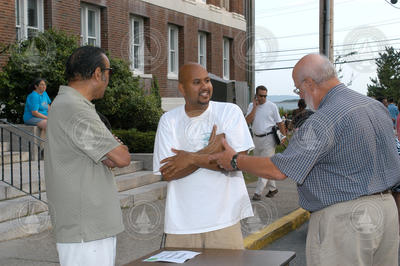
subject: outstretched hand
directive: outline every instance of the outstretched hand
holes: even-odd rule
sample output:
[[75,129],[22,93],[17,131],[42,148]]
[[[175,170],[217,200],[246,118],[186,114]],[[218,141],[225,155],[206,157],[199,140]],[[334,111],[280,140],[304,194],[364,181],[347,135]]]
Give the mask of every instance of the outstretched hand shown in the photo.
[[224,139],[223,137],[222,142],[224,149],[224,151],[217,153],[213,154],[208,157],[211,162],[216,162],[220,168],[222,168],[228,171],[232,171],[233,169],[231,165],[231,162],[232,158],[236,153],[233,149],[227,142],[225,138]]

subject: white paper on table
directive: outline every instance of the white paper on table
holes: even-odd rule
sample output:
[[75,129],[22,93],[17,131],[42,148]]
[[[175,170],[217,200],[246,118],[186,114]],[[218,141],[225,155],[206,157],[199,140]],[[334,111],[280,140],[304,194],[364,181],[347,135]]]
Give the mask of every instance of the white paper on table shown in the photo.
[[186,251],[162,251],[161,253],[154,255],[147,259],[143,260],[145,262],[154,262],[159,261],[168,262],[179,263],[183,263],[187,260],[191,259],[200,254],[202,254],[200,252]]

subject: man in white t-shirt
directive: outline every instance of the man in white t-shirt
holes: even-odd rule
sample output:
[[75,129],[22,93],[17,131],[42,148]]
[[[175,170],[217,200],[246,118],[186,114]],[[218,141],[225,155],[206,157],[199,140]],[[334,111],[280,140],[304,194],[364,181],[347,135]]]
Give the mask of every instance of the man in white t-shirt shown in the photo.
[[[246,122],[252,125],[253,139],[255,146],[254,155],[257,156],[270,157],[274,155],[276,144],[272,130],[275,125],[278,125],[279,129],[283,135],[286,135],[286,130],[283,122],[280,116],[279,111],[276,105],[270,101],[266,101],[267,93],[267,88],[261,85],[256,88],[256,97],[249,106],[246,116]],[[275,181],[259,177],[254,195],[252,199],[256,201],[261,200],[261,195],[266,185],[268,190],[266,197],[273,197],[278,191]]]
[[154,148],[153,170],[155,174],[162,175],[164,180],[169,181],[167,191],[165,218],[166,247],[209,248],[243,249],[243,240],[240,224],[240,220],[253,215],[251,204],[241,170],[230,173],[221,170],[217,164],[208,160],[208,155],[218,151],[222,151],[222,138],[225,134],[227,142],[238,152],[245,153],[254,146],[243,115],[239,107],[230,103],[210,102],[213,89],[208,73],[200,64],[190,63],[184,65],[179,72],[179,90],[185,98],[185,105],[176,108],[164,114],[159,121]]

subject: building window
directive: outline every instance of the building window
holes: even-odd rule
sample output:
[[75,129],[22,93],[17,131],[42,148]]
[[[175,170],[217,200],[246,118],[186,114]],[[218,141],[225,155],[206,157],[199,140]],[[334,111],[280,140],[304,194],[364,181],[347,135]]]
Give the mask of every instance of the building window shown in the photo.
[[139,74],[143,74],[144,72],[144,19],[136,16],[131,17],[131,54],[130,52],[131,60],[131,66],[135,73]]
[[230,57],[230,40],[227,38],[223,38],[223,78],[225,79],[229,79],[230,77],[230,63],[229,65]]
[[88,44],[89,45],[96,46],[100,47],[101,44],[100,39],[100,8],[92,5],[81,4],[81,44],[84,45]]
[[221,7],[226,10],[229,11],[229,1],[231,0],[221,0]]
[[203,32],[199,32],[198,35],[198,63],[204,67],[205,68],[207,68],[207,34]]
[[16,28],[16,39],[21,40],[31,38],[36,36],[37,32],[45,30],[44,29],[43,4],[43,0],[15,0],[15,6]]
[[179,31],[178,27],[173,25],[169,25],[168,30],[169,34],[168,35],[168,47],[169,51],[168,58],[168,75],[173,76],[177,76],[178,72],[179,59],[178,52],[179,54],[178,39]]

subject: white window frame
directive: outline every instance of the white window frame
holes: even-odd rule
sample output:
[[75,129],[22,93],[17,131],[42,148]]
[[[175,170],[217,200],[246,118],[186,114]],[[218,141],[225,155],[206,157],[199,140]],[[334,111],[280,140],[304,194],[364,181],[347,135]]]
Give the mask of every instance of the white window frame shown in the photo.
[[229,11],[230,7],[229,4],[229,0],[221,0],[221,8],[225,9],[225,10]]
[[[131,16],[131,21],[130,25],[131,29],[131,34],[130,51],[131,69],[133,70],[134,74],[144,74],[144,20],[142,17],[136,16]],[[135,43],[134,23],[136,22],[139,23],[139,32],[137,37],[138,43]],[[138,55],[138,64],[139,65],[135,66],[135,47],[137,47]]]
[[[207,34],[204,32],[198,32],[198,63],[207,69]],[[203,50],[201,49],[203,46]]]
[[[100,36],[101,32],[100,13],[100,8],[96,6],[92,5],[85,4],[81,4],[81,45],[85,45],[89,44],[89,40],[93,40],[95,41],[95,45],[94,46],[100,47],[101,45],[101,40]],[[89,28],[88,30],[89,25],[88,20],[88,12],[92,10],[95,14],[95,35],[93,36],[89,36],[88,34]]]
[[[176,78],[178,77],[179,65],[179,29],[177,26],[173,25],[168,25],[168,78]],[[174,46],[172,48],[171,45],[171,38],[173,38],[174,42]],[[174,66],[170,63],[175,62]]]
[[229,80],[230,78],[230,40],[227,38],[223,38],[223,48],[222,46],[223,52],[223,58],[222,62],[223,70],[223,78]]
[[[40,32],[44,32],[44,19],[43,0],[36,0],[37,6],[36,5],[37,12],[36,17],[37,15],[37,27],[31,26],[28,25],[28,2],[31,0],[15,0],[15,6],[16,28],[16,39],[19,41],[23,40],[28,39],[28,31],[31,30]],[[19,18],[19,23],[17,22]],[[19,10],[17,10],[18,8],[19,6]]]

